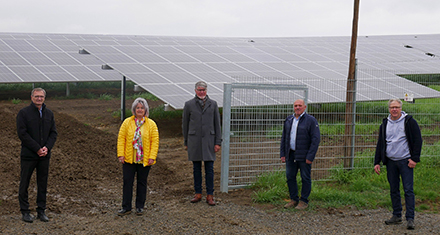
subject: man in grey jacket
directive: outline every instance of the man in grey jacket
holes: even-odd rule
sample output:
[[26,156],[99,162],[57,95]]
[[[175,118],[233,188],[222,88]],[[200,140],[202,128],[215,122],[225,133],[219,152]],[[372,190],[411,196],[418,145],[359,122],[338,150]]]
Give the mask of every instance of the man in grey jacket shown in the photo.
[[401,177],[405,195],[407,229],[415,229],[414,220],[415,198],[413,187],[414,182],[413,175],[413,171],[417,163],[420,159],[422,144],[422,139],[420,129],[417,122],[409,115],[402,111],[402,101],[399,99],[390,99],[388,105],[390,115],[384,119],[379,130],[379,136],[377,144],[374,165],[374,169],[377,174],[380,174],[380,162],[386,165],[388,181],[390,185],[390,193],[393,209],[393,215],[390,219],[385,221],[386,225],[393,224],[398,224],[402,223],[402,206],[399,187]]
[[220,151],[221,138],[220,116],[218,106],[216,101],[210,99],[207,94],[207,83],[200,81],[195,84],[195,97],[185,103],[183,111],[182,126],[182,131],[184,138],[184,146],[188,153],[188,159],[193,162],[193,170],[195,195],[191,202],[194,203],[201,201],[202,197],[202,161],[204,162],[206,187],[207,194],[206,201],[209,205],[214,206],[215,202],[213,198],[214,186],[214,162],[216,158],[216,152]]

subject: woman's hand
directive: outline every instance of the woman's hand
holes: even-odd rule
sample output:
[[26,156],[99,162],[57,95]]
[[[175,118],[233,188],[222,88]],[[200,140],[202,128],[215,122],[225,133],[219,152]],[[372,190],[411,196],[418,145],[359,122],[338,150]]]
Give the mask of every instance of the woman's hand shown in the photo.
[[123,156],[119,156],[118,159],[120,163],[124,164],[124,161],[125,157]]

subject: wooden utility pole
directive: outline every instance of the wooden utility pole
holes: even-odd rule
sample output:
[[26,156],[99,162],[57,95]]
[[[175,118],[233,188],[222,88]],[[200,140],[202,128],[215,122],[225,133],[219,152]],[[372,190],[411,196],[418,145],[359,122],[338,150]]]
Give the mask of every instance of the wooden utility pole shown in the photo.
[[359,5],[360,0],[354,0],[354,11],[352,29],[352,33],[350,53],[349,68],[348,76],[347,80],[346,101],[345,124],[344,147],[344,168],[349,170],[352,166],[352,157],[354,157],[354,150],[352,147],[353,143],[352,142],[354,126],[355,98],[355,81],[356,59],[357,33],[358,29],[358,25]]

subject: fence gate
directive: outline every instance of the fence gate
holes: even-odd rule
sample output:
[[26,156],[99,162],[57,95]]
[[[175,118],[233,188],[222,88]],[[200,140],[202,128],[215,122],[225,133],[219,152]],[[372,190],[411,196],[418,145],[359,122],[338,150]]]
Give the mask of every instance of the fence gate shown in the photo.
[[224,84],[223,121],[221,172],[221,178],[220,191],[227,192],[231,189],[244,187],[256,181],[257,177],[263,173],[269,171],[278,170],[285,165],[280,162],[279,150],[280,142],[284,121],[286,117],[294,113],[293,104],[296,99],[303,99],[307,105],[308,89],[305,85],[273,84],[240,83]]

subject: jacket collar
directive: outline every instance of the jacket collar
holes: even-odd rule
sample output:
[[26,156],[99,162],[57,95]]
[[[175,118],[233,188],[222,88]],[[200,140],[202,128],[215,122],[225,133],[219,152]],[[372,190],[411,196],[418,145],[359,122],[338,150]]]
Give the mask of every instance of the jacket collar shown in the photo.
[[[37,106],[32,102],[31,101],[31,106],[36,109],[39,110]],[[41,109],[42,110],[44,110],[46,106],[45,103],[43,103]]]

